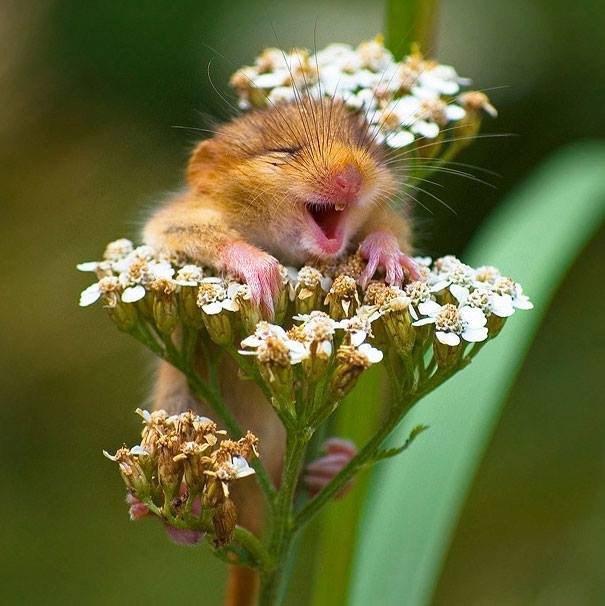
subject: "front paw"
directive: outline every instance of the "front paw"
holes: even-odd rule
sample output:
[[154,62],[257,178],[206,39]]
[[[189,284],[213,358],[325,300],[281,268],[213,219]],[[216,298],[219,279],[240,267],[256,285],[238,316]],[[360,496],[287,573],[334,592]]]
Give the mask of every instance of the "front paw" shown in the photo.
[[264,316],[271,320],[274,314],[274,302],[282,284],[282,278],[279,262],[274,257],[243,241],[237,241],[226,246],[222,252],[222,268],[226,271],[241,279],[249,286],[252,300],[255,305],[259,306]]
[[417,266],[413,259],[401,251],[397,240],[394,235],[387,231],[377,231],[369,235],[364,239],[359,248],[360,255],[368,262],[359,279],[360,284],[364,289],[379,268],[385,272],[385,282],[391,285],[400,286],[404,280],[406,272],[410,280],[417,280],[421,278]]

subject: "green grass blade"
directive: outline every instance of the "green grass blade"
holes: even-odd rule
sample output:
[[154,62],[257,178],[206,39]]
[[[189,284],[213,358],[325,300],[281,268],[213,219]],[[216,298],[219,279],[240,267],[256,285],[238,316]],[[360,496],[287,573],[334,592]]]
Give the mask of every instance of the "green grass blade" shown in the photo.
[[559,153],[544,166],[493,217],[477,237],[465,258],[471,264],[493,264],[522,283],[535,305],[534,311],[516,313],[496,341],[490,344],[467,369],[418,405],[404,422],[397,435],[401,441],[415,424],[426,423],[431,427],[412,448],[398,459],[384,463],[373,477],[354,564],[350,604],[354,606],[376,603],[386,606],[421,606],[429,603],[467,493],[508,393],[557,287],[579,253],[603,220],[605,208],[605,146],[598,144],[578,144]]
[[[350,577],[353,557],[358,536],[353,530],[357,527],[369,485],[369,473],[361,473],[353,488],[346,498],[331,503],[318,520],[317,539],[315,546],[315,561],[312,594],[308,603],[312,606],[329,606],[345,603],[347,592],[350,586]],[[343,403],[330,430],[333,435],[353,440],[358,445],[366,442],[377,428],[381,411],[379,404],[383,374],[379,365],[368,370],[362,377],[359,384]]]

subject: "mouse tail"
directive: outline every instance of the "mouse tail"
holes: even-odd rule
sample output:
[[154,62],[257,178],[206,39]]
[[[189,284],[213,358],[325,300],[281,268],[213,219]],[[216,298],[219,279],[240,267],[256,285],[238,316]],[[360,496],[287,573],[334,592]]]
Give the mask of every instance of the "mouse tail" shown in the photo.
[[230,565],[227,586],[225,606],[254,606],[257,600],[260,581],[257,571],[247,567]]

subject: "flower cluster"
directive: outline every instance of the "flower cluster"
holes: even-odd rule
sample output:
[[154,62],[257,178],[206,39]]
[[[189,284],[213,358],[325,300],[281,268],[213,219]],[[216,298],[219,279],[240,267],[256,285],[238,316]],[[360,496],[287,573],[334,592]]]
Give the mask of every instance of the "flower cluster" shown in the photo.
[[275,48],[267,48],[257,58],[254,65],[241,68],[231,77],[231,84],[238,96],[240,107],[245,110],[299,100],[302,94],[318,99],[325,97],[340,99],[353,111],[364,112],[376,139],[395,149],[412,144],[417,138],[435,139],[443,129],[454,123],[461,127],[468,126],[469,133],[475,133],[482,110],[495,118],[497,112],[484,93],[476,91],[462,92],[462,87],[470,85],[470,80],[459,76],[454,68],[423,57],[418,49],[398,63],[384,45],[381,36],[362,43],[356,48],[346,44],[333,44],[313,54],[308,49],[294,49],[288,52]]
[[258,439],[249,432],[238,441],[229,440],[211,419],[197,415],[189,411],[176,415],[169,415],[163,410],[151,412],[137,409],[143,420],[141,443],[131,448],[122,447],[113,455],[104,451],[105,456],[118,464],[121,475],[127,487],[132,516],[137,518],[150,512],[159,516],[176,531],[180,529],[197,530],[200,537],[203,530],[212,532],[216,546],[230,543],[237,519],[237,511],[230,497],[230,487],[233,482],[255,473],[248,461],[258,456]]
[[[233,277],[213,275],[212,269],[197,266],[180,259],[168,259],[147,246],[135,247],[129,240],[121,239],[109,244],[101,261],[81,264],[78,269],[97,272],[98,281],[81,292],[80,304],[84,306],[101,300],[120,329],[133,330],[141,321],[150,322],[161,336],[170,336],[179,324],[205,332],[215,344],[237,348],[241,355],[254,355],[268,384],[291,390],[293,366],[302,366],[305,376],[317,379],[328,369],[335,375],[341,371],[351,377],[350,368],[363,369],[383,359],[379,347],[406,356],[434,341],[438,363],[442,365],[451,365],[452,349],[461,354],[462,345],[482,342],[498,334],[507,318],[517,310],[531,309],[532,305],[520,285],[490,266],[473,268],[451,255],[434,260],[419,257],[415,259],[421,278],[396,287],[375,279],[363,291],[357,283],[366,263],[357,252],[329,265],[282,268],[283,288],[278,296],[276,320],[273,324],[264,321],[250,299],[249,287]],[[355,383],[351,380],[336,389],[341,396]]]

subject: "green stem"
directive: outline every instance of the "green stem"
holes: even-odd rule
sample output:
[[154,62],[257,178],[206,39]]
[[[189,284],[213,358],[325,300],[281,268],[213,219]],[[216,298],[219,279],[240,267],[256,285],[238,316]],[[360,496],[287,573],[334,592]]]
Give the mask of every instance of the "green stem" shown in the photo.
[[[235,543],[244,548],[256,563],[261,570],[271,569],[272,565],[272,560],[267,550],[260,540],[252,533],[248,530],[240,526],[236,526],[233,537]],[[154,514],[167,522],[176,528],[191,529],[212,534],[214,529],[210,523],[200,520],[193,522],[191,520],[185,521],[171,515],[166,516],[164,511],[155,505],[151,499],[146,499],[144,502],[147,508]]]
[[272,559],[269,552],[258,538],[251,532],[243,527],[237,526],[234,532],[234,541],[249,552],[257,563],[260,570],[266,570],[272,568]]
[[402,407],[397,407],[382,424],[379,430],[372,438],[347,465],[334,477],[330,483],[299,512],[295,519],[294,528],[298,530],[314,517],[352,478],[362,466],[368,463],[386,438],[400,421],[404,413],[401,408],[408,408],[414,400],[402,402]]
[[261,590],[259,606],[272,606],[280,602],[285,567],[293,536],[293,507],[295,494],[299,476],[304,462],[306,449],[309,440],[305,431],[293,431],[288,434],[282,482],[274,502],[272,528],[269,543],[269,550],[274,562],[274,567],[261,575]]
[[418,43],[422,49],[431,48],[433,28],[438,9],[439,0],[387,0],[386,9],[386,25],[385,29],[386,45],[398,60],[411,51],[413,43]]
[[298,530],[315,516],[353,477],[362,467],[370,462],[384,441],[398,425],[412,405],[438,386],[461,368],[461,366],[446,370],[437,372],[414,392],[393,397],[393,404],[390,408],[390,414],[384,421],[379,430],[372,438],[346,466],[332,479],[330,483],[299,512],[294,521],[294,531]]

